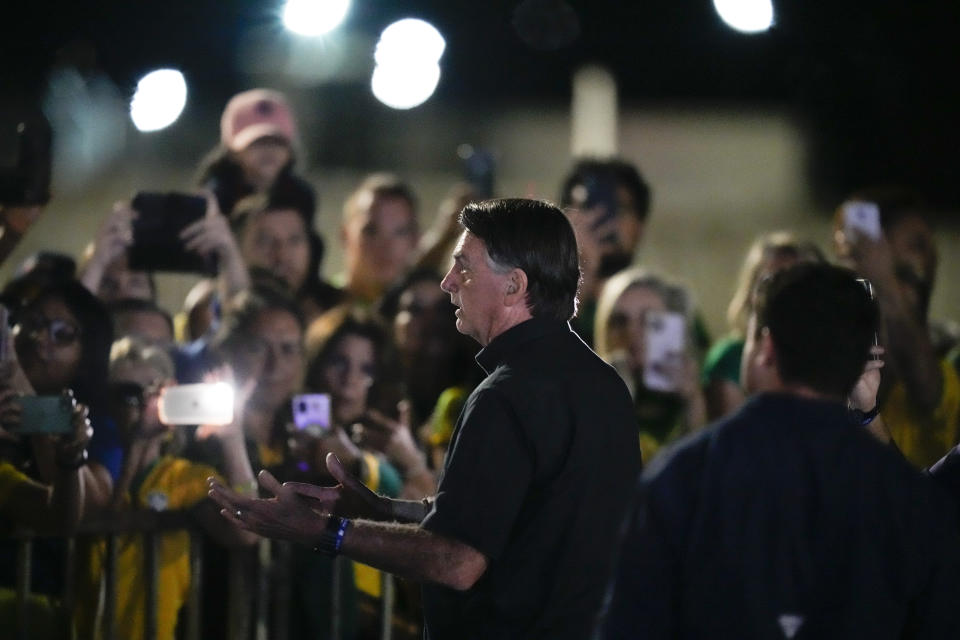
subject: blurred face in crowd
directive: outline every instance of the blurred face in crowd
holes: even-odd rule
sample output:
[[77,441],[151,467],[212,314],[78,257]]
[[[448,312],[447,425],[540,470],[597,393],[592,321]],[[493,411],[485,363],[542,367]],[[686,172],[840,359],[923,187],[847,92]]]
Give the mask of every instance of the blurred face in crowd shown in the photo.
[[450,350],[453,327],[451,316],[452,309],[447,297],[435,281],[424,279],[414,283],[404,291],[400,298],[398,312],[394,321],[394,335],[397,348],[409,359],[433,358]]
[[38,394],[57,394],[69,386],[75,378],[82,356],[81,329],[78,319],[60,297],[47,297],[41,299],[23,311],[22,315],[13,330],[17,355],[26,376]]
[[330,393],[334,421],[342,426],[346,426],[360,419],[366,411],[369,391],[375,379],[376,373],[376,355],[375,346],[369,338],[355,334],[345,334],[333,349],[327,361],[323,363],[320,372],[322,384]]
[[234,371],[241,383],[254,378],[256,383],[249,402],[258,408],[270,412],[274,411],[301,387],[304,361],[301,327],[296,318],[287,311],[278,309],[267,309],[260,312],[245,336],[241,337],[234,349]]
[[301,215],[293,209],[285,209],[264,212],[253,217],[245,229],[241,242],[241,250],[247,265],[265,268],[286,282],[293,291],[298,291],[308,276],[310,257],[310,249],[308,231]]
[[280,172],[293,159],[289,144],[282,137],[268,136],[256,140],[241,151],[236,152],[236,159],[240,166],[245,179],[258,191],[266,191],[273,184]]
[[174,338],[171,327],[167,319],[163,314],[153,311],[142,310],[144,311],[131,311],[115,314],[114,318],[115,330],[115,337],[120,338],[126,336],[136,337],[145,343],[164,346],[171,344]]
[[457,308],[455,312],[457,330],[472,337],[484,346],[493,338],[502,314],[504,298],[511,272],[498,273],[491,267],[488,254],[484,242],[469,232],[464,232],[454,252],[454,263],[441,283],[442,290],[450,294],[450,300]]
[[123,394],[114,394],[115,405],[113,410],[123,437],[128,442],[135,437],[148,438],[171,429],[161,423],[159,417],[159,399],[162,388],[169,382],[155,367],[148,363],[129,360],[122,360],[111,366],[110,382],[115,391],[122,390]]
[[400,278],[411,263],[418,239],[417,225],[414,212],[407,200],[399,197],[373,197],[372,192],[368,201],[361,198],[358,208],[346,222],[342,234],[349,282],[351,287],[362,292],[378,295],[391,284]]
[[[613,214],[612,233],[603,236],[598,244],[599,253],[598,259],[598,271],[604,278],[628,267],[633,261],[634,255],[643,237],[645,222],[639,218],[637,204],[631,191],[622,185],[617,185],[615,189],[617,210]],[[578,185],[571,191],[571,198],[574,206],[587,211],[588,192],[586,186]]]
[[126,257],[122,256],[110,264],[105,270],[98,290],[96,294],[99,299],[108,304],[123,299],[153,300],[155,295],[149,274],[145,271],[133,270],[129,269]]
[[640,285],[635,285],[627,288],[614,304],[607,325],[607,353],[622,353],[630,369],[634,371],[642,370],[644,364],[646,344],[645,324],[647,315],[650,311],[667,311],[666,304],[661,294],[652,288]]

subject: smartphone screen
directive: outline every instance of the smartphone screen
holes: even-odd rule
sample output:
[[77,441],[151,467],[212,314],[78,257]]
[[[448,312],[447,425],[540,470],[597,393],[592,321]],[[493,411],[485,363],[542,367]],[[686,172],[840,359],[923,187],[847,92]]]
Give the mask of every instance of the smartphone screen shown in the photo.
[[681,387],[685,349],[685,334],[686,320],[683,314],[675,312],[648,311],[645,317],[645,354],[643,372],[643,382],[645,387],[651,390],[667,392],[677,392]]
[[294,396],[291,402],[291,406],[294,423],[298,431],[305,431],[313,435],[320,436],[329,431],[331,425],[330,416],[330,394],[303,394]]
[[233,422],[234,398],[234,391],[232,386],[224,382],[200,383],[179,385],[164,388],[160,396],[159,415],[161,423],[169,425],[225,425]]
[[13,431],[20,434],[63,434],[72,432],[72,403],[69,397],[62,395],[52,395],[48,396],[23,396],[17,399],[21,407],[20,424]]
[[200,196],[177,193],[162,193],[140,192],[134,198],[131,204],[138,214],[133,223],[133,244],[128,253],[130,268],[138,270],[199,273],[215,275],[217,270],[216,260],[184,250],[179,235],[184,228],[204,217],[207,205],[206,199]]
[[875,203],[862,201],[852,201],[845,204],[843,208],[844,224],[846,230],[862,234],[874,240],[879,240],[883,234],[880,222],[879,208]]

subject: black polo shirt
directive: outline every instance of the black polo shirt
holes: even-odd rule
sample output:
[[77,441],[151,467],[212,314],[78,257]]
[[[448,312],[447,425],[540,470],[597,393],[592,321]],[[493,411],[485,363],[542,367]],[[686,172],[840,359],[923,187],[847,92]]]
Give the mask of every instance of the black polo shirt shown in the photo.
[[637,428],[630,395],[617,373],[586,346],[565,322],[534,318],[499,335],[476,358],[488,375],[468,399],[456,425],[433,507],[423,522],[424,529],[464,542],[484,554],[490,563],[475,587],[463,593],[435,585],[423,586],[426,636],[432,640],[482,638],[586,638],[595,620],[611,568],[611,556],[639,468]]
[[893,448],[880,444],[860,426],[849,423],[844,405],[785,394],[763,394],[748,401],[739,412],[663,453],[644,473],[637,510],[623,546],[605,632],[605,640],[644,638],[850,639],[960,638],[960,541],[953,506],[934,484],[914,469]]

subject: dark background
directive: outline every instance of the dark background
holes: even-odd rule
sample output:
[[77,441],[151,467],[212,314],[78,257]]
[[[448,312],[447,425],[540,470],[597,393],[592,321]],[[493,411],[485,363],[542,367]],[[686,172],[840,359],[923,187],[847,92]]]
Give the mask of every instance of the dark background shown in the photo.
[[[568,103],[572,70],[587,62],[603,63],[617,75],[621,104],[636,106],[673,104],[765,106],[788,111],[801,122],[810,138],[809,176],[816,200],[829,203],[868,183],[893,181],[918,187],[939,209],[960,207],[960,188],[956,181],[960,63],[960,2],[831,1],[827,2],[775,1],[776,26],[762,35],[742,35],[723,25],[709,0],[569,1],[576,24],[555,20],[557,13],[535,13],[539,47],[525,42],[515,26],[518,1],[355,0],[343,28],[374,38],[391,21],[412,15],[432,22],[446,38],[447,48],[442,61],[443,77],[433,101],[491,107],[530,103]],[[279,0],[113,0],[96,2],[7,2],[2,23],[2,84],[4,93],[38,93],[51,66],[64,59],[102,69],[122,90],[131,90],[142,73],[163,66],[176,66],[186,73],[194,96],[216,113],[232,93],[247,86],[235,61],[243,33],[252,28],[279,28]],[[329,93],[349,103],[355,118],[378,107],[366,86],[346,82]],[[542,46],[558,36],[554,24],[566,24],[570,43],[549,49]],[[337,145],[323,145],[316,160],[336,163]],[[558,0],[539,0],[540,5],[558,6]],[[346,165],[363,159],[345,157]]]

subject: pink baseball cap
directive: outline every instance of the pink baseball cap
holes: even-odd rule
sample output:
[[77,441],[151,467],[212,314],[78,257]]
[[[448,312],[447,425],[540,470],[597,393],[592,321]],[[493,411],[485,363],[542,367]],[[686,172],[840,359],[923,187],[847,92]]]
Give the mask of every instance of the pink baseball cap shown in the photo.
[[241,151],[259,138],[270,136],[280,137],[292,145],[295,135],[295,125],[290,107],[283,95],[278,92],[267,89],[253,89],[236,95],[228,102],[221,119],[221,142],[232,151]]

